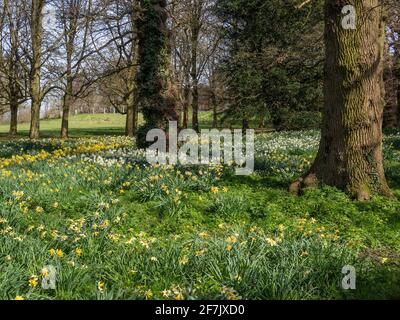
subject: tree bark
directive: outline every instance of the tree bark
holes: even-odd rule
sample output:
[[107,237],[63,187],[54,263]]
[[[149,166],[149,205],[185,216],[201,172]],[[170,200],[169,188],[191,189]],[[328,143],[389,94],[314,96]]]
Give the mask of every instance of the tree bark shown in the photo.
[[[392,129],[397,128],[398,124],[398,112],[397,89],[397,83],[393,68],[393,65],[387,65],[384,72],[385,88],[386,93],[385,98],[385,105],[383,119],[383,127]],[[391,59],[388,56],[387,59]]]
[[176,108],[176,92],[173,85],[170,56],[171,51],[170,40],[170,33],[167,22],[168,17],[166,0],[141,0],[141,5],[143,12],[143,16],[139,24],[139,55],[140,67],[137,80],[138,90],[138,100],[141,105],[145,123],[138,131],[137,136],[137,143],[139,148],[145,148],[150,144],[146,142],[146,137],[149,130],[156,128],[167,131],[169,121],[178,121],[179,117]]
[[[345,191],[358,200],[368,200],[373,193],[392,196],[385,178],[383,163],[382,146],[382,122],[384,102],[383,67],[384,34],[384,25],[382,17],[382,6],[379,0],[326,0],[325,7],[325,19],[326,23],[325,32],[326,55],[325,70],[325,106],[321,141],[317,157],[308,174],[291,185],[290,191],[297,193],[304,187],[314,187],[321,183],[333,186]],[[356,30],[347,30],[342,27],[342,8],[349,4],[356,8],[357,16],[357,25]]]
[[187,129],[189,124],[189,114],[190,96],[190,88],[188,84],[186,84],[184,90],[184,96],[183,115],[183,128]]
[[10,120],[10,130],[9,132],[11,136],[17,135],[18,131],[18,106],[19,108],[18,103],[13,97],[11,97],[10,106],[10,111],[11,115]]
[[32,66],[30,84],[31,106],[31,112],[30,137],[31,139],[35,139],[39,138],[40,120],[40,108],[42,99],[41,86],[41,54],[43,35],[42,27],[44,2],[43,0],[32,0],[31,28],[32,46]]
[[193,80],[192,91],[192,125],[193,129],[197,132],[199,132],[199,120],[198,116],[199,110],[199,97],[198,84],[198,80],[196,79]]
[[137,96],[137,79],[139,59],[139,52],[138,29],[139,18],[136,7],[133,11],[131,15],[132,32],[134,37],[132,44],[131,53],[132,57],[129,77],[130,81],[128,84],[128,100],[127,104],[126,127],[126,136],[131,137],[135,136],[138,123]]
[[191,29],[192,36],[191,39],[191,63],[192,97],[192,126],[195,131],[199,132],[199,121],[198,117],[199,107],[199,94],[198,87],[199,83],[198,66],[197,67],[198,59],[198,44],[200,29],[200,22],[197,20],[201,17],[197,14],[199,4],[195,2],[195,16],[193,19]]
[[69,77],[67,76],[67,86],[63,101],[63,112],[62,116],[61,135],[61,139],[65,139],[69,137],[69,118],[72,99],[73,91],[73,83],[72,79],[68,79]]

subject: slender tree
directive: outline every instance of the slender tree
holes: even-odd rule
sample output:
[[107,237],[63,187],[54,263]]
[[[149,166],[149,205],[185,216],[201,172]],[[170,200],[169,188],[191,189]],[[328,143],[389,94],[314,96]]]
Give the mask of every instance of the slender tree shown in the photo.
[[18,110],[20,105],[27,100],[27,73],[25,69],[26,60],[21,49],[21,44],[23,37],[23,33],[26,26],[25,21],[25,4],[20,0],[5,0],[0,4],[1,10],[1,16],[0,27],[2,36],[0,43],[0,67],[1,71],[0,86],[0,95],[5,104],[9,107],[10,115],[10,129],[9,133],[12,135],[17,135],[18,117]]
[[[368,200],[373,192],[389,196],[391,193],[385,179],[382,150],[382,124],[384,100],[383,69],[384,35],[383,9],[380,0],[325,0],[325,39],[326,51],[325,74],[325,106],[321,140],[318,154],[315,161],[307,175],[294,183],[291,187],[291,192],[299,192],[302,187],[312,187],[322,183],[340,188],[360,200]],[[343,19],[342,10],[345,5],[352,5],[356,10],[356,30],[343,28],[342,23]]]

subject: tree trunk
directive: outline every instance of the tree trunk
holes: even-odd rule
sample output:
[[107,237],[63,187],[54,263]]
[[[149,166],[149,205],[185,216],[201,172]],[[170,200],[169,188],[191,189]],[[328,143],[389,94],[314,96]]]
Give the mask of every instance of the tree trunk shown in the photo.
[[242,121],[242,127],[243,131],[244,131],[248,130],[250,126],[249,124],[249,120],[246,118],[245,117]]
[[10,111],[11,115],[10,120],[10,130],[9,132],[11,136],[17,135],[18,131],[17,129],[18,125],[18,102],[12,97],[11,96],[10,107]]
[[[393,71],[393,65],[391,64],[386,67],[384,72],[385,88],[386,93],[385,98],[385,104],[383,120],[383,127],[392,129],[397,128],[398,122],[398,112],[397,89],[397,83],[395,75]],[[391,59],[388,56],[387,59]]]
[[155,128],[161,129],[166,131],[168,127],[168,121],[178,121],[179,117],[176,108],[176,93],[172,81],[172,74],[170,62],[170,32],[168,28],[167,0],[141,0],[141,4],[143,11],[143,16],[139,26],[139,55],[140,67],[137,80],[138,90],[138,100],[141,105],[145,123],[138,131],[137,136],[137,143],[139,148],[146,148],[149,144],[146,140],[148,131]]
[[193,129],[197,132],[199,132],[199,120],[198,116],[199,110],[199,99],[198,82],[196,78],[193,82],[192,93],[192,125]]
[[41,55],[43,31],[42,28],[44,0],[32,0],[31,28],[32,46],[32,67],[30,81],[31,109],[30,139],[36,139],[39,137],[40,121],[40,109],[42,97],[41,88]]
[[199,107],[199,93],[198,89],[199,83],[198,57],[199,36],[201,29],[201,19],[202,5],[203,5],[201,1],[194,1],[193,6],[191,26],[191,64],[190,62],[191,68],[192,92],[192,126],[195,131],[199,132],[199,121],[198,117]]
[[190,89],[189,85],[185,85],[184,92],[184,97],[183,116],[183,128],[187,129],[189,124],[189,114],[190,96]]
[[[325,32],[326,55],[325,70],[325,106],[321,141],[317,157],[308,174],[291,185],[290,191],[298,193],[302,187],[313,187],[321,183],[336,187],[347,192],[352,196],[360,200],[368,200],[373,192],[389,196],[391,194],[385,178],[383,163],[382,146],[382,122],[384,101],[383,68],[384,32],[384,25],[382,17],[382,7],[379,0],[351,0],[347,1],[339,0],[326,0],[325,7],[325,19],[326,23]],[[350,4],[356,8],[357,16],[357,30],[345,30],[342,26],[341,21],[343,17],[341,13],[343,7]]]
[[65,139],[69,137],[69,118],[72,99],[73,90],[73,86],[72,79],[70,80],[67,79],[67,88],[64,96],[63,105],[62,123],[61,128],[61,139]]
[[394,86],[393,91],[394,89],[397,100],[397,127],[399,127],[400,129],[400,39],[397,39],[396,50],[396,52],[394,58],[395,59],[394,64],[394,68],[393,72],[394,76]]
[[137,80],[139,57],[139,50],[138,31],[139,17],[137,11],[138,8],[135,8],[136,2],[134,2],[134,8],[131,16],[132,32],[135,38],[132,42],[131,55],[132,55],[130,71],[129,77],[130,81],[128,84],[128,92],[129,96],[127,106],[126,126],[126,130],[125,134],[129,137],[134,137],[136,133],[137,125],[137,117],[138,113],[137,102]]
[[125,131],[126,136],[130,137],[134,137],[136,133],[137,125],[137,117],[138,113],[137,111],[136,90],[135,78],[132,74],[131,80],[132,78],[132,83],[128,85],[128,90],[130,90],[130,92],[129,97],[127,102],[126,121],[126,133]]
[[217,128],[218,126],[218,111],[217,100],[215,92],[214,91],[212,92],[211,101],[213,112],[213,128]]

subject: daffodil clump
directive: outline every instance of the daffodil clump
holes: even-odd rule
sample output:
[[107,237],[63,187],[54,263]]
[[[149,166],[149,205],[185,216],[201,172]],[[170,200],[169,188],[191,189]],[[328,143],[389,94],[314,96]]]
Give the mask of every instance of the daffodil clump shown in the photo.
[[[144,150],[137,150],[133,139],[117,137],[65,140],[49,139],[37,141],[20,140],[4,143],[0,155],[0,298],[20,300],[39,299],[259,299],[285,299],[366,298],[371,290],[383,297],[395,297],[400,286],[397,279],[400,247],[399,233],[395,223],[400,207],[398,201],[378,198],[365,205],[355,204],[342,193],[332,188],[306,191],[302,197],[294,197],[287,192],[287,180],[307,169],[318,146],[318,134],[310,133],[277,133],[259,136],[256,142],[256,173],[247,177],[237,177],[230,166],[164,166],[147,164]],[[400,192],[395,182],[398,177],[398,149],[400,137],[387,137],[388,175],[397,196]],[[346,264],[357,267],[360,292],[346,292],[341,289],[342,269]],[[43,286],[53,276],[53,271],[56,291]]]

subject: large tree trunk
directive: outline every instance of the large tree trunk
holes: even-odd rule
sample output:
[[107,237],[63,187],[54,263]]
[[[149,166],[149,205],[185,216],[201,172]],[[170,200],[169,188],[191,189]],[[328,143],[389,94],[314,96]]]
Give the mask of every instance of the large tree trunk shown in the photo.
[[[303,187],[315,186],[320,183],[340,188],[359,200],[368,200],[372,193],[391,195],[384,173],[382,149],[382,120],[384,101],[383,68],[384,26],[382,16],[382,8],[379,0],[326,0],[325,11],[326,26],[325,33],[326,52],[325,75],[325,107],[321,141],[317,157],[308,174],[291,186],[291,192],[297,192]],[[341,25],[342,17],[341,12],[344,6],[350,4],[356,8],[357,16],[357,30],[345,30]]]
[[167,20],[168,17],[166,0],[141,0],[141,4],[143,11],[143,17],[139,25],[139,55],[140,67],[137,80],[138,90],[138,100],[141,105],[145,123],[138,131],[137,136],[137,143],[139,147],[144,148],[148,146],[146,139],[148,131],[155,128],[167,130],[168,126],[168,121],[178,121],[179,117],[176,108],[176,93],[172,81],[172,75],[170,61],[170,33],[168,29]]
[[32,46],[32,66],[30,84],[31,106],[31,113],[30,138],[35,139],[39,138],[40,115],[40,108],[42,99],[41,86],[41,55],[43,32],[42,28],[44,0],[32,0],[31,28]]

